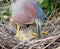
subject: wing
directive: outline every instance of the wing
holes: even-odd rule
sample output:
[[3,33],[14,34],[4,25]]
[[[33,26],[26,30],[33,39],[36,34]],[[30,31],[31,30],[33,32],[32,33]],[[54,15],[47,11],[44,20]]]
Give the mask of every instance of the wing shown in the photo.
[[38,28],[38,37],[42,37],[41,36],[42,25],[44,21],[45,17],[45,13],[43,12],[42,8],[38,6],[38,4],[32,1],[31,2],[31,3],[34,7],[36,11],[37,16],[36,14],[37,18],[36,22],[37,21],[36,23]]
[[33,2],[32,0],[30,1],[31,3],[34,7],[36,11],[37,17],[40,21],[43,21],[45,18],[45,14],[42,9],[43,8],[39,7],[39,5],[35,2]]

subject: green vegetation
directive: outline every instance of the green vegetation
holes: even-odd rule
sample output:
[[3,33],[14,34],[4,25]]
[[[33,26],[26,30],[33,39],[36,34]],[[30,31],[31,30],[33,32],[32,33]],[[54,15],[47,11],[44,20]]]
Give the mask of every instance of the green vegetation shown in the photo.
[[38,0],[39,4],[42,8],[46,9],[46,12],[51,12],[55,9],[56,9],[60,8],[60,0]]
[[[52,13],[52,11],[56,10],[57,8],[58,10],[57,14],[60,10],[60,0],[38,0],[38,2],[39,6],[43,8],[45,13],[47,14],[48,12],[51,13]],[[1,16],[6,16],[10,18],[10,14],[9,10],[10,6],[10,0],[1,0],[0,3],[0,18],[1,20]],[[52,15],[52,17],[56,17],[56,14],[54,12]]]

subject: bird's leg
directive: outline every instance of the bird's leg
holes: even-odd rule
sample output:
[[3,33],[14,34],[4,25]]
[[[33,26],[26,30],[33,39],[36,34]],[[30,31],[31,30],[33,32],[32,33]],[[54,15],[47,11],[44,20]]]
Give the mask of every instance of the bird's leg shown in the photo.
[[18,37],[18,34],[20,30],[20,25],[17,25],[17,28],[15,37]]

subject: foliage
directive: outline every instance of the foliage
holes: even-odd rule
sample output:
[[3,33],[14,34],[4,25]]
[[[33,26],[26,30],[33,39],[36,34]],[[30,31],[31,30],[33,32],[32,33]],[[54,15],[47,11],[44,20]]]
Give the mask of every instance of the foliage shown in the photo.
[[54,9],[56,9],[60,8],[60,0],[38,0],[39,5],[43,8],[44,8],[46,13],[49,12],[51,13]]
[[1,0],[0,3],[0,20],[4,21],[5,22],[9,21],[8,20],[8,19],[5,18],[10,17],[10,15],[9,11],[10,5],[9,0]]
[[[43,8],[45,12],[45,13],[49,13],[47,12],[52,13],[53,10],[56,9],[60,8],[60,0],[38,0],[38,2],[39,6]],[[2,15],[5,16],[10,17],[9,9],[10,7],[10,0],[1,0],[0,3],[0,20]],[[52,15],[55,16],[55,14]],[[60,11],[60,10],[59,9],[59,11]]]

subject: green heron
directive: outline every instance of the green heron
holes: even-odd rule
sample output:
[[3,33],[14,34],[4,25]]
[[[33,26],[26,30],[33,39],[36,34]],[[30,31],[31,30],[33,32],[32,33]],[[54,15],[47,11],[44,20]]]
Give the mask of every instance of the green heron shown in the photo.
[[11,10],[12,16],[10,20],[10,22],[14,22],[17,23],[17,29],[16,36],[18,36],[18,34],[20,26],[24,24],[24,25],[27,24],[33,24],[35,22],[37,26],[38,30],[38,36],[40,39],[41,35],[42,25],[44,21],[45,17],[45,14],[40,6],[37,4],[38,0],[11,0],[12,4],[11,2]]

